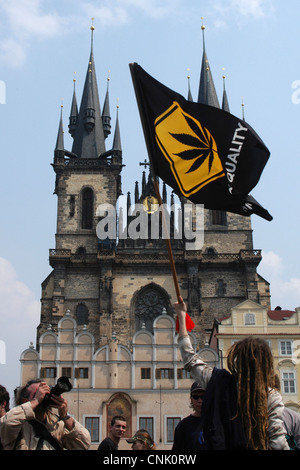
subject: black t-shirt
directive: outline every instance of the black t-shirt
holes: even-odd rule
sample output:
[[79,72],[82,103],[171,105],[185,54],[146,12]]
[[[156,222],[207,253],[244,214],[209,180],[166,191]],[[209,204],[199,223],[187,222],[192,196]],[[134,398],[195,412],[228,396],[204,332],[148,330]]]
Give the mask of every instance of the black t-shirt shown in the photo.
[[118,446],[114,443],[110,437],[107,437],[99,444],[98,449],[99,450],[118,450]]
[[180,421],[177,426],[175,430],[174,437],[174,441],[173,445],[172,450],[205,450],[205,445],[203,435],[203,430],[202,421],[201,417],[197,417],[192,415],[190,415]]

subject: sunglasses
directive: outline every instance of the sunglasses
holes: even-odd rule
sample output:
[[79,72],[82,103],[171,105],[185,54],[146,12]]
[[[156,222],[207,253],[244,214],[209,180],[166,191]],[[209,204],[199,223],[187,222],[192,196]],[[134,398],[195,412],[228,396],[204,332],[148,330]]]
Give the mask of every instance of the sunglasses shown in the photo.
[[204,398],[204,394],[198,394],[200,395],[194,394],[193,393],[192,398],[195,400],[197,400],[201,398],[202,400]]

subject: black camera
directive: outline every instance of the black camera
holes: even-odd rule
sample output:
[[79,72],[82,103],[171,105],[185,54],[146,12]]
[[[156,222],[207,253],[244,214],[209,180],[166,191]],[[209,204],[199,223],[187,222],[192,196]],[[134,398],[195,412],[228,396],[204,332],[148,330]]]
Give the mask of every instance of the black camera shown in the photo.
[[63,393],[69,392],[72,388],[72,386],[70,382],[69,381],[68,377],[64,376],[58,378],[56,385],[52,386],[50,390],[50,393],[46,395],[42,403],[45,408],[48,408],[53,403],[51,399],[52,395],[60,396]]

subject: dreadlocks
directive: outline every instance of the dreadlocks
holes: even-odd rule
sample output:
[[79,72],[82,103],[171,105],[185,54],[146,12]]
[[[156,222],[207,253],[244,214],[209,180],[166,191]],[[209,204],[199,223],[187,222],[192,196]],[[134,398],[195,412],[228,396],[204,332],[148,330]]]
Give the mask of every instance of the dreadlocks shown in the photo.
[[273,366],[273,359],[271,351],[267,343],[259,338],[248,337],[233,344],[229,350],[227,360],[229,371],[236,377],[238,392],[238,412],[241,418],[245,432],[248,444],[248,448],[254,450],[266,450],[268,447],[268,410],[267,406],[268,394],[268,387],[273,387],[275,378]]

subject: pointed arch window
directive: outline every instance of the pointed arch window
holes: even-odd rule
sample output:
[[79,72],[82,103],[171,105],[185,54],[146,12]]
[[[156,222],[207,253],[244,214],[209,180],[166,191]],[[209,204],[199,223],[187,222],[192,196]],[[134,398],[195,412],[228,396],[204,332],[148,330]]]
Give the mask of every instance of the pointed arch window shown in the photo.
[[85,188],[82,192],[82,215],[81,228],[84,229],[92,229],[93,227],[93,215],[94,197],[93,190],[90,188]]
[[141,330],[139,329],[144,328],[148,331],[153,332],[153,323],[156,318],[164,313],[168,312],[169,302],[167,296],[157,288],[154,286],[148,286],[140,291],[135,300],[134,310],[136,331]]

